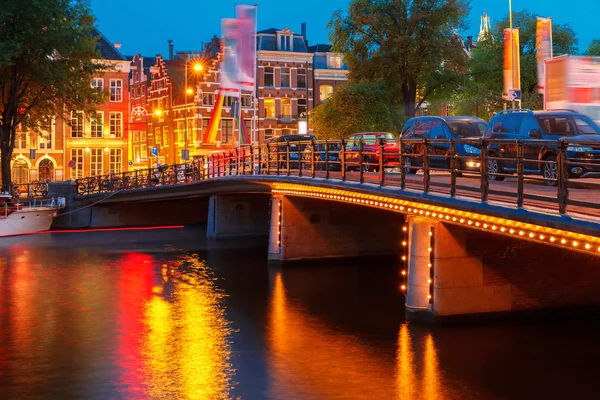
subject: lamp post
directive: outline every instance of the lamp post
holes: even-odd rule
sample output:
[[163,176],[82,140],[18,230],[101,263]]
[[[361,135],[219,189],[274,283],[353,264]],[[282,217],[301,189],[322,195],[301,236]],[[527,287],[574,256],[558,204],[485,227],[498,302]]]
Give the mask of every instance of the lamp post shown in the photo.
[[[187,104],[187,98],[188,94],[192,94],[193,90],[188,87],[188,67],[190,60],[188,56],[185,63],[184,86],[184,125],[184,148],[182,158],[185,162],[189,159],[188,144],[188,133]],[[200,63],[196,62],[193,66],[194,71],[200,72],[203,68]]]
[[[511,61],[512,69],[512,89],[516,91],[517,81],[517,66],[518,64],[515,55],[515,48],[513,28],[512,5],[512,0],[509,0],[509,23],[510,39],[511,53],[512,63]],[[512,108],[515,109],[515,101],[513,98],[512,103]],[[522,102],[519,100],[519,104]]]

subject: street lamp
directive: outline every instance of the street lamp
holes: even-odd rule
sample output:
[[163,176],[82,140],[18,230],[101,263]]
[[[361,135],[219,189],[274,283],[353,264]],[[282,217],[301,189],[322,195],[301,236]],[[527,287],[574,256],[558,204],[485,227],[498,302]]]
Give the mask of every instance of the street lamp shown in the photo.
[[190,60],[188,56],[185,63],[184,86],[185,89],[184,94],[184,122],[185,126],[184,135],[184,148],[182,156],[184,162],[189,159],[188,142],[188,133],[187,102],[187,98],[188,94],[193,94],[194,90],[188,87],[188,66],[190,61],[194,61],[193,68],[194,71],[199,72],[203,70],[203,65],[196,60]]

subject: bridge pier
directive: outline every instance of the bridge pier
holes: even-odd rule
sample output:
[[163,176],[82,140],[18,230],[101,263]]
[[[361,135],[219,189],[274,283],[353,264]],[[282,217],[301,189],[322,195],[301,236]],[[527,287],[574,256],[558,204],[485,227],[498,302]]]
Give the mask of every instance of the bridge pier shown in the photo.
[[267,236],[269,225],[268,218],[269,206],[268,195],[246,195],[241,196],[239,195],[214,195],[210,197],[209,202],[207,233],[207,237],[211,239],[216,239],[229,237],[250,236]]
[[463,227],[411,216],[408,220],[409,240],[408,274],[406,300],[406,319],[411,320],[436,321],[518,313],[543,310],[576,309],[582,306],[600,306],[600,273],[597,268],[598,257],[565,250],[540,244],[478,231]]
[[271,202],[271,214],[268,257],[270,262],[284,262],[296,260],[313,260],[317,259],[400,254],[404,216],[376,209],[322,200],[273,194]]

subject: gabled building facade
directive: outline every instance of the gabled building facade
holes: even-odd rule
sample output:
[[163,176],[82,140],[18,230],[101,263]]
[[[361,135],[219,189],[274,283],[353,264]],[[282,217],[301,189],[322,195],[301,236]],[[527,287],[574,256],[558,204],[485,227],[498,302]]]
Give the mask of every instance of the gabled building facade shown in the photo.
[[313,103],[315,107],[328,99],[334,92],[339,85],[348,81],[348,70],[347,66],[344,62],[342,54],[331,51],[331,45],[327,44],[318,44],[307,48],[313,55],[314,95]]

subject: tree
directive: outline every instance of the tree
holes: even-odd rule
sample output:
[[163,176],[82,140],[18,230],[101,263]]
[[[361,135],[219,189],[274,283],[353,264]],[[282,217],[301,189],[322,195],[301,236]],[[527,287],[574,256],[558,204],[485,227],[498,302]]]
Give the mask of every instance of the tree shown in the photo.
[[[406,117],[412,117],[423,101],[448,85],[457,83],[464,72],[468,59],[460,37],[457,32],[465,26],[469,0],[352,0],[346,15],[340,10],[335,12],[328,26],[334,51],[342,52],[350,71],[350,79],[356,82],[363,80],[384,82],[391,94],[393,104],[403,107]],[[418,89],[423,94],[418,103],[416,98]]]
[[[472,115],[488,118],[503,107],[504,101],[501,96],[503,89],[503,29],[509,27],[509,21],[507,17],[495,24],[492,37],[478,43],[478,47],[473,49],[469,63],[469,74],[453,97],[451,101],[455,114]],[[537,16],[526,10],[513,14],[513,26],[519,28],[521,74],[522,108],[539,109],[543,107],[543,99],[541,94],[537,92],[536,30]],[[577,39],[574,31],[569,24],[553,24],[553,52],[554,56],[577,53]]]
[[318,138],[340,138],[347,137],[355,132],[376,131],[384,131],[393,132],[395,128],[393,107],[390,100],[391,96],[385,85],[381,82],[373,83],[364,81],[357,83],[347,83],[337,88],[333,95],[314,109],[310,124]]
[[591,56],[600,56],[600,39],[594,39],[590,44],[586,52],[586,55]]
[[86,0],[21,0],[17,1],[3,0],[0,5],[0,138],[2,181],[2,191],[7,191],[11,184],[10,161],[15,144],[17,127],[38,131],[49,116],[62,117],[74,110],[93,111],[95,105],[103,101],[105,95],[90,87],[93,75],[108,67],[92,60],[98,59],[95,50],[96,40],[93,35],[93,20]]

